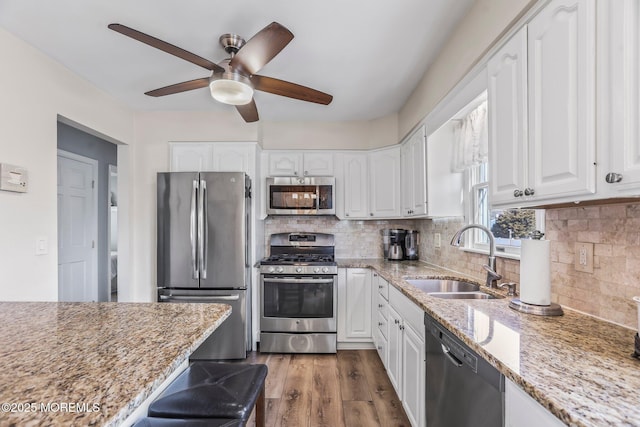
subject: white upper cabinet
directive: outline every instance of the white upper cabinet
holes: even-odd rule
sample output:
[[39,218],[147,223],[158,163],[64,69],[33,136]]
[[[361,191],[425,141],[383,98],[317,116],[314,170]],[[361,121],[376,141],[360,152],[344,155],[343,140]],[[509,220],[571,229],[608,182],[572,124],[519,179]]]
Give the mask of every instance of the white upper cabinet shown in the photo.
[[333,152],[311,152],[288,151],[286,152],[268,152],[269,162],[268,170],[270,176],[334,176],[334,156]]
[[599,169],[597,185],[599,190],[605,192],[611,197],[622,197],[630,195],[637,195],[640,189],[640,3],[636,0],[617,0],[598,3],[598,29],[603,28],[599,33],[599,85],[598,89],[599,107],[598,115],[602,119],[599,123],[599,153],[604,157],[609,155],[609,165]]
[[491,58],[488,64],[490,121],[489,125],[491,184],[491,201],[493,205],[534,206],[541,202],[552,203],[574,200],[574,196],[589,195],[595,192],[595,0],[553,0]]
[[207,143],[169,143],[170,157],[170,172],[191,171],[213,171],[213,144]]
[[513,202],[514,193],[522,190],[525,186],[526,178],[527,116],[527,33],[526,27],[517,32],[487,63],[488,85],[489,125],[490,163],[490,178],[489,182],[492,200],[494,204]]
[[343,183],[339,188],[343,188],[344,219],[366,219],[397,218],[401,216],[400,201],[400,145],[368,152],[347,152],[339,154],[343,173],[339,176]]
[[370,208],[369,216],[373,219],[378,218],[391,218],[400,216],[400,181],[401,177],[400,172],[400,146],[392,146],[394,147],[373,151],[368,154],[369,160],[370,198],[369,202]]
[[243,171],[253,177],[252,171],[255,169],[255,153],[256,149],[253,145],[234,143],[217,143],[213,145],[213,171],[230,172]]
[[425,127],[423,124],[407,138],[401,145],[401,171],[402,175],[401,184],[401,188],[402,216],[422,216],[426,214],[427,210],[427,183],[426,134]]

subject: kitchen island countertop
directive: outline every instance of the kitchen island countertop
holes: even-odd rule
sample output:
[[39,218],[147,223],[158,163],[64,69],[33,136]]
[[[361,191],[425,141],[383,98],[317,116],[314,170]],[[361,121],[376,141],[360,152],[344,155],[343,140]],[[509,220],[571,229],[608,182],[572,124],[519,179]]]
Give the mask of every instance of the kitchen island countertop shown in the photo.
[[119,425],[177,369],[187,361],[189,356],[230,314],[231,307],[221,304],[100,303],[15,302],[0,302],[0,402],[2,406],[0,425]]
[[563,317],[546,317],[516,312],[508,307],[510,298],[486,300],[462,300],[442,299],[431,296],[406,282],[406,278],[464,279],[481,285],[478,280],[443,268],[416,261],[391,262],[378,259],[338,259],[338,267],[372,268],[425,311],[445,326],[567,425],[584,426],[640,426],[640,361],[632,356],[635,331],[565,308]]

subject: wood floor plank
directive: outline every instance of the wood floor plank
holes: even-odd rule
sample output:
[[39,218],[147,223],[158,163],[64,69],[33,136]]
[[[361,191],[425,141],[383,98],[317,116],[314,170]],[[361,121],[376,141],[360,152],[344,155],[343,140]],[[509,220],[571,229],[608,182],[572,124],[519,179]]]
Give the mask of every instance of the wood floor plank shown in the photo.
[[280,399],[282,396],[287,373],[291,358],[291,354],[269,354],[266,360],[267,365],[269,370],[266,382],[266,398]]
[[340,377],[340,384],[343,402],[352,400],[361,401],[371,401],[372,399],[368,384],[364,375],[361,369],[361,362],[359,352],[354,350],[342,350],[337,353],[337,358]]
[[307,426],[310,418],[313,375],[313,364],[314,356],[306,354],[296,354],[291,356],[287,373],[281,401],[279,407],[278,415],[276,423],[276,427],[294,427]]
[[[279,407],[281,402],[281,399],[266,398],[265,417],[265,427],[275,427],[277,423]],[[247,425],[253,425],[248,423]]]
[[343,404],[346,426],[351,427],[369,427],[384,426],[384,424],[380,424],[373,402],[367,401],[344,401]]
[[345,427],[344,419],[339,377],[337,358],[333,355],[316,355],[314,360],[313,381],[311,416],[309,422],[309,427]]
[[367,379],[379,420],[381,425],[387,427],[410,427],[410,423],[399,399],[386,373],[383,365],[376,350],[363,350],[358,353],[362,362],[362,369]]

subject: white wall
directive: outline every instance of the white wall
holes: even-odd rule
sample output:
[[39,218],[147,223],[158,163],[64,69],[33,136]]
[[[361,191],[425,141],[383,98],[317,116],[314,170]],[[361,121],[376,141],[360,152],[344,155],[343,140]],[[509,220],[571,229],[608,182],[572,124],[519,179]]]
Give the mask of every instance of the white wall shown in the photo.
[[511,26],[536,0],[477,0],[462,20],[445,45],[434,62],[427,71],[419,84],[399,114],[398,126],[399,134],[401,138],[409,132],[417,123],[431,112],[438,103],[468,72],[483,55],[499,38],[503,32]]
[[[25,194],[0,191],[0,300],[28,300],[51,301],[57,300],[57,122],[60,115],[125,143],[133,141],[133,115],[128,109],[57,63],[0,28],[0,50],[2,57],[0,72],[0,161],[25,167],[29,174],[29,191]],[[35,244],[38,237],[48,238],[49,250],[47,255],[35,256]]]

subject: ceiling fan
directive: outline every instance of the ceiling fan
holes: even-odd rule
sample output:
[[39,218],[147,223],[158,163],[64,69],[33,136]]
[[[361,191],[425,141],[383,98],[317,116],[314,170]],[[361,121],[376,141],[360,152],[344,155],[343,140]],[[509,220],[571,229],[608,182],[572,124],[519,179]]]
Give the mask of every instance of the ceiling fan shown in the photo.
[[211,76],[174,84],[146,92],[145,95],[157,97],[203,88],[209,86],[213,98],[223,103],[235,106],[240,114],[246,122],[254,122],[260,119],[253,96],[254,90],[257,90],[304,101],[327,105],[332,102],[333,96],[314,89],[282,80],[255,74],[271,60],[295,37],[287,28],[276,22],[272,22],[247,41],[235,34],[223,34],[218,40],[230,57],[217,64],[171,44],[118,23],[113,23],[107,26],[112,30],[190,62],[211,71]]

